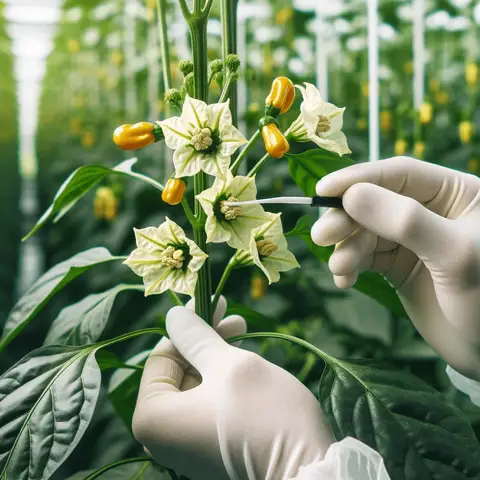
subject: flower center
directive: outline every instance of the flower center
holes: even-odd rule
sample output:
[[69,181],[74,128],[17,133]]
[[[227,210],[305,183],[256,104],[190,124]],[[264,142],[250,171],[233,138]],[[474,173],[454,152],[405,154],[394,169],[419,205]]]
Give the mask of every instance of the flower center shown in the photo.
[[227,221],[233,220],[237,218],[239,216],[241,216],[241,208],[237,206],[227,206],[226,207],[225,202],[234,202],[238,201],[235,197],[231,196],[226,200],[224,200],[220,202],[220,211],[224,216]]
[[260,256],[263,257],[267,257],[271,255],[279,249],[279,248],[275,243],[270,240],[266,239],[256,241],[256,245]]
[[185,260],[184,253],[181,249],[177,249],[172,246],[168,246],[161,254],[160,262],[171,268],[181,269]]
[[201,128],[195,127],[192,132],[192,137],[190,142],[197,151],[201,151],[208,150],[213,144],[212,131],[209,127]]
[[331,125],[330,121],[327,117],[323,116],[319,116],[318,118],[318,122],[316,130],[316,133],[319,134],[325,133],[329,131],[331,127]]

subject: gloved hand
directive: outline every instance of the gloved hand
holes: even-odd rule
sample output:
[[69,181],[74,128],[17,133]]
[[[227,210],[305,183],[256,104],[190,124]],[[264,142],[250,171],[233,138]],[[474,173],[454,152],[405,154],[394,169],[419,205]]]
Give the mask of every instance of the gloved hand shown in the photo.
[[397,157],[376,162],[354,165],[328,175],[317,184],[317,194],[324,196],[343,196],[344,211],[330,208],[317,222],[312,229],[312,241],[321,246],[337,244],[328,265],[339,288],[348,288],[354,285],[360,272],[367,270],[379,272],[387,277],[396,288],[399,296],[414,325],[425,339],[455,370],[472,379],[480,380],[480,179],[474,176],[406,157]]
[[[321,460],[334,439],[316,398],[302,383],[289,373],[255,354],[227,344],[218,333],[187,308],[175,307],[167,314],[167,330],[171,340],[163,339],[146,362],[133,421],[133,431],[136,438],[157,462],[193,480],[282,480],[293,479],[301,467]],[[246,331],[242,317],[229,317],[220,322],[226,310],[226,301],[222,298],[215,313],[217,331],[233,336]],[[201,382],[185,376],[190,363],[201,375]]]

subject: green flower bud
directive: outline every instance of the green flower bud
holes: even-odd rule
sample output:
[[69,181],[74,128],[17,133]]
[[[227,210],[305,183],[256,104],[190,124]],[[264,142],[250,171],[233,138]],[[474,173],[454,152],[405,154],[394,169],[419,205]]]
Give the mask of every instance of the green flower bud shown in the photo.
[[182,97],[181,92],[177,89],[172,88],[168,90],[165,94],[164,99],[166,103],[170,103],[172,105],[180,111],[182,110]]
[[230,79],[231,83],[232,83],[238,80],[240,75],[239,72],[235,72],[230,75]]
[[218,72],[214,77],[216,83],[221,87],[223,86],[224,79],[224,75],[223,72]]
[[193,72],[194,67],[193,66],[193,62],[189,60],[183,60],[179,62],[179,70],[183,73],[184,77]]
[[184,86],[188,94],[188,95],[192,97],[194,94],[194,76],[193,72],[185,76],[184,82]]
[[213,75],[222,71],[223,69],[223,61],[219,59],[216,59],[210,62],[210,70],[212,75]]
[[238,55],[234,54],[230,54],[226,57],[225,62],[225,64],[229,70],[233,73],[238,71],[239,68],[241,63]]

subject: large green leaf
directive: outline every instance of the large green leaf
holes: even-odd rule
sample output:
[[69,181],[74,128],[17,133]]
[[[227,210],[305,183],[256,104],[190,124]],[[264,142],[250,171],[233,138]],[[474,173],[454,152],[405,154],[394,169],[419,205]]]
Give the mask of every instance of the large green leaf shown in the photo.
[[55,294],[78,276],[96,265],[115,260],[123,259],[123,257],[116,257],[111,255],[107,249],[100,247],[82,252],[65,261],[58,264],[41,276],[18,301],[7,319],[3,333],[0,339],[0,352],[4,349],[28,324],[42,309]]
[[[407,316],[403,306],[393,287],[379,274],[372,272],[363,272],[354,286],[355,289],[365,294],[374,299],[394,313],[399,316]],[[321,261],[327,263],[333,251],[333,247],[320,247],[313,243],[310,232],[314,222],[312,218],[308,216],[304,216],[299,219],[294,229],[286,234],[287,236],[297,236],[303,239],[307,245],[308,249]]]
[[0,478],[7,480],[17,480],[24,479],[47,480],[65,460],[77,445],[89,424],[94,412],[101,384],[101,376],[92,347],[83,348],[60,346],[50,346],[38,349],[30,353],[0,377]]
[[295,182],[301,189],[305,195],[310,196],[315,195],[315,187],[317,182],[326,175],[340,169],[353,165],[353,161],[346,157],[341,157],[334,153],[329,152],[319,148],[315,148],[299,154],[288,154],[284,156],[288,159],[290,173]]
[[[131,429],[133,415],[136,403],[142,372],[141,370],[128,370],[122,369],[116,371],[112,376],[109,383],[108,392],[111,401],[117,413],[126,425],[128,429]],[[137,354],[125,362],[128,365],[143,365],[150,354],[150,349]]]
[[62,310],[52,324],[43,345],[52,345],[57,344],[77,346],[95,343],[101,336],[107,324],[116,297],[120,292],[128,290],[136,290],[143,291],[145,287],[138,285],[134,285],[120,284],[104,292],[90,295],[79,302],[69,306]]
[[447,403],[440,393],[413,375],[365,361],[341,360],[326,356],[326,365],[319,387],[320,403],[332,426],[335,436],[339,440],[348,436],[355,437],[373,448],[381,454],[392,480],[460,480],[480,478],[480,447],[471,426],[461,412]]
[[93,472],[80,472],[72,476],[67,480],[170,480],[171,478],[167,472],[161,467],[155,464],[151,458],[133,458],[120,461],[110,465],[105,466]]
[[138,159],[134,158],[125,161],[113,168],[106,167],[102,165],[87,165],[80,167],[73,172],[61,186],[56,195],[51,205],[37,222],[33,229],[22,239],[25,240],[32,236],[52,218],[55,223],[59,220],[86,194],[94,187],[103,180],[106,175],[113,174],[123,174],[140,179],[162,190],[163,186],[147,176],[134,172],[131,169]]

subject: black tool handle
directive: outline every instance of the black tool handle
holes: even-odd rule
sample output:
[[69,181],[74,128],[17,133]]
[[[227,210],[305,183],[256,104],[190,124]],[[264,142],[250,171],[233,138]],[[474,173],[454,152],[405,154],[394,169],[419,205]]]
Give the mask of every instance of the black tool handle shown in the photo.
[[312,198],[312,202],[311,206],[314,207],[322,207],[339,208],[343,208],[342,198],[336,197],[313,196]]

